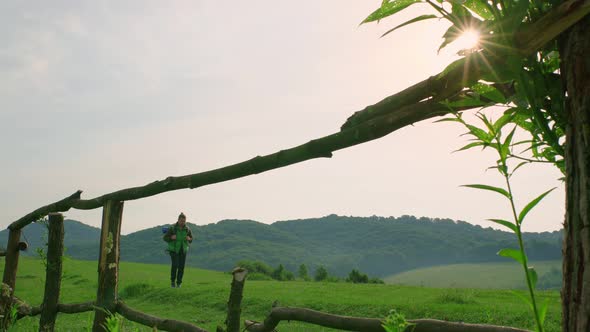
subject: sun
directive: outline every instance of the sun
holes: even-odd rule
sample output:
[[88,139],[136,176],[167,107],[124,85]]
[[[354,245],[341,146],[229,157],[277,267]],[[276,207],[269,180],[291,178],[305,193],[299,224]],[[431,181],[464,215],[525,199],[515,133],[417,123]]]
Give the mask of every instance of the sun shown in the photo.
[[480,41],[480,34],[478,31],[469,29],[465,31],[453,42],[454,46],[460,50],[471,49],[472,49],[477,47]]

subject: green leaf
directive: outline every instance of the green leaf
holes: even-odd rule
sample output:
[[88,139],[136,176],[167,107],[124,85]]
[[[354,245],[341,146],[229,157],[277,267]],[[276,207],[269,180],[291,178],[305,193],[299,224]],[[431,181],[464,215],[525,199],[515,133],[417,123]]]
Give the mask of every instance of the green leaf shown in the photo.
[[514,5],[510,9],[510,15],[506,15],[508,21],[503,24],[505,31],[508,30],[507,32],[511,32],[515,30],[520,26],[528,11],[529,7],[529,0],[521,0],[519,1],[513,1]]
[[462,123],[462,120],[459,119],[455,117],[450,117],[452,118],[445,118],[434,121],[434,123],[445,122],[457,122]]
[[536,198],[527,204],[524,209],[520,212],[518,219],[518,223],[521,224],[528,213],[534,207],[548,194],[556,188],[553,188],[549,190],[540,195]]
[[555,49],[544,56],[544,62],[546,70],[546,72],[554,72],[558,69],[560,68],[560,60],[559,53]]
[[476,115],[486,126],[489,131],[489,135],[490,139],[494,136],[496,135],[493,125],[486,115],[482,113]]
[[520,263],[520,264],[524,264],[524,258],[521,251],[520,250],[510,249],[502,249],[497,253],[499,256],[511,258]]
[[501,130],[506,124],[511,122],[511,121],[514,116],[512,113],[506,113],[504,114],[494,122],[493,126],[495,131],[497,132]]
[[501,219],[487,219],[489,220],[496,223],[504,226],[510,229],[515,233],[517,233],[517,227],[515,224],[505,220]]
[[468,144],[459,149],[458,149],[452,152],[457,152],[467,150],[474,147],[481,146],[486,146],[486,144],[482,142],[475,142]]
[[494,86],[482,83],[477,83],[471,87],[472,90],[484,97],[489,99],[493,102],[502,104],[506,103],[506,99],[502,93],[496,88]]
[[463,187],[466,187],[479,189],[493,191],[499,193],[504,196],[510,199],[510,194],[504,189],[492,186],[480,184],[470,184],[468,185],[463,185]]
[[466,124],[466,127],[471,131],[469,132],[480,140],[484,142],[489,143],[491,140],[491,138],[489,134],[483,130],[479,128],[472,125]]
[[524,161],[522,162],[520,162],[512,171],[510,175],[514,174],[516,171],[518,169],[524,165],[528,164],[530,162]]
[[382,35],[381,37],[383,37],[396,30],[404,26],[417,22],[429,19],[438,18],[440,18],[438,16],[434,15],[421,15],[403,23],[389,30],[383,34]]
[[421,0],[393,0],[393,2],[382,2],[381,7],[376,10],[372,13],[360,23],[362,24],[379,20],[392,15],[406,8],[415,3],[422,2]]
[[502,160],[506,160],[506,158],[510,152],[510,145],[514,134],[516,129],[516,126],[508,135],[506,139],[500,148],[500,153]]
[[[481,77],[482,80],[493,82],[508,82],[513,81],[515,77],[517,77],[521,70],[523,65],[520,57],[508,57],[502,65],[498,66],[494,66],[493,70],[483,74]],[[504,48],[506,47],[505,43],[499,40],[497,43],[498,47]],[[489,45],[496,42],[487,40],[486,44],[489,49]]]
[[528,267],[528,271],[527,271],[532,284],[532,288],[535,290],[538,279],[538,275],[534,267]]
[[523,295],[516,291],[512,290],[510,290],[513,294],[519,298],[529,306],[532,311],[533,308],[532,303],[530,299],[528,297]]
[[498,169],[501,174],[501,175],[506,176],[508,173],[508,169],[506,165],[500,165],[499,164]]
[[494,16],[490,9],[488,3],[487,5],[487,0],[469,0],[465,1],[464,6],[468,8],[481,17],[486,20],[491,20],[495,17]]
[[452,2],[452,12],[451,19],[455,22],[452,22],[456,25],[462,24],[465,25],[466,23],[466,17],[469,21],[472,17],[471,13],[461,4],[456,2]]
[[461,29],[454,25],[450,27],[449,27],[443,36],[444,40],[442,44],[439,47],[438,52],[446,46],[454,41],[461,36]]

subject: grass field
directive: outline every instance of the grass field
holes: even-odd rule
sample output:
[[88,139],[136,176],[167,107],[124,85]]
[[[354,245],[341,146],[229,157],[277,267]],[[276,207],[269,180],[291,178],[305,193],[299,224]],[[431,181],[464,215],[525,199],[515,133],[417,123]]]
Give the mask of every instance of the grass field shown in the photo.
[[[524,273],[521,266],[515,262],[507,262],[505,263],[458,264],[430,267],[408,271],[387,277],[382,279],[389,284],[445,288],[476,288],[499,289],[522,289],[526,287]],[[534,266],[540,278],[552,268],[560,268],[561,261],[541,261],[539,262],[530,262],[529,266]]]
[[[533,329],[533,320],[525,304],[510,291],[483,289],[435,288],[392,285],[303,282],[246,281],[244,292],[242,319],[261,321],[265,318],[274,300],[278,300],[281,305],[304,307],[336,314],[356,316],[383,318],[392,307],[403,313],[408,318],[432,318],[463,322],[496,324]],[[169,289],[169,267],[165,265],[153,265],[133,263],[121,263],[119,297],[133,308],[160,317],[189,321],[210,331],[215,331],[216,326],[223,323],[231,279],[231,275],[225,273],[188,268],[185,272],[185,280],[181,289]],[[97,262],[77,261],[67,259],[64,264],[64,277],[62,283],[61,303],[85,302],[95,299],[97,282]],[[32,305],[38,305],[42,302],[44,283],[44,270],[41,260],[21,258],[17,278],[16,295]],[[58,314],[56,331],[89,331],[93,321],[93,313],[77,314]],[[546,323],[547,331],[559,331],[560,313],[559,292],[538,292],[543,301],[550,301]],[[283,322],[278,327],[278,331],[333,331],[322,327],[295,322]],[[37,331],[39,316],[19,320],[16,331]],[[153,331],[125,320],[124,331]],[[2,271],[5,264],[0,264]]]

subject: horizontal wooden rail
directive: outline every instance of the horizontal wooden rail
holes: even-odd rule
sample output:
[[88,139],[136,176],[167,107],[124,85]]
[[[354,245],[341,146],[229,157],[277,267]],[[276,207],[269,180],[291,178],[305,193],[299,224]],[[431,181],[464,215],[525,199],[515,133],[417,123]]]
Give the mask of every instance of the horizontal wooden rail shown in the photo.
[[[149,327],[155,327],[159,330],[168,331],[203,332],[208,332],[208,331],[186,322],[168,319],[164,319],[146,314],[131,308],[119,301],[116,307],[117,312],[127,319]],[[91,311],[95,310],[96,306],[94,301],[80,303],[58,304],[57,311],[61,313],[73,314]],[[14,297],[18,306],[18,310],[17,319],[39,315],[42,312],[40,306],[31,306],[21,300]]]
[[95,305],[94,301],[89,301],[91,302],[76,303],[66,304],[58,304],[58,312],[70,314],[80,313],[84,312],[93,311],[95,307]]
[[47,205],[37,209],[12,223],[7,227],[12,230],[20,229],[33,222],[51,213],[56,212],[64,212],[69,210],[72,206],[74,201],[76,201],[80,199],[82,191],[78,190],[73,194],[61,200]]
[[[246,330],[252,332],[271,332],[275,330],[280,321],[297,321],[348,331],[379,332],[385,332],[382,326],[382,320],[374,318],[366,318],[335,315],[304,308],[282,307],[274,307],[269,315],[262,323],[246,320],[245,322]],[[473,324],[450,322],[431,319],[408,320],[415,325],[411,331],[416,332],[529,332],[531,331],[509,327],[479,324]]]
[[[88,302],[79,303],[61,304],[57,304],[57,312],[69,314],[73,314],[91,311],[95,310],[95,304],[93,300]],[[41,306],[31,306],[24,302],[19,300],[18,303],[18,314],[17,318],[22,318],[28,316],[35,316],[41,313]]]
[[186,322],[168,319],[163,319],[137,311],[127,306],[123,302],[119,301],[116,307],[117,312],[127,319],[152,328],[163,331],[173,331],[196,332],[206,332],[208,331]]

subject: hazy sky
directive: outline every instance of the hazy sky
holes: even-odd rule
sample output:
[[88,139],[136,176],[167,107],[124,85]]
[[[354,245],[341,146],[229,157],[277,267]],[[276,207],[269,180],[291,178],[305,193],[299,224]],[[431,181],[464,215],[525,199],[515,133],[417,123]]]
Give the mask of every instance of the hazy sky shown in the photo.
[[[2,228],[37,208],[63,198],[81,188],[86,199],[128,187],[143,185],[166,177],[198,173],[289,148],[336,132],[350,114],[441,71],[454,59],[451,50],[436,52],[447,23],[433,20],[407,27],[381,39],[381,33],[428,8],[417,4],[406,14],[374,24],[358,25],[381,1],[326,0],[225,2],[221,1],[74,1],[26,2],[9,0],[0,2],[0,168],[0,224]],[[496,160],[492,151],[451,152],[467,142],[459,125],[426,120],[375,141],[336,152],[331,159],[313,160],[241,179],[190,190],[180,190],[125,204],[122,233],[174,222],[180,210],[186,212],[189,223],[206,224],[225,219],[252,219],[262,222],[323,216],[331,214],[362,216],[394,216],[409,215],[457,219],[488,227],[487,218],[509,218],[507,203],[495,194],[459,187],[469,183],[503,184],[496,170],[485,171]],[[519,207],[551,187],[558,186],[526,220],[525,231],[559,230],[564,217],[564,195],[559,173],[551,167],[534,166],[520,172],[514,184]],[[69,210],[66,216],[100,228],[101,210]]]

